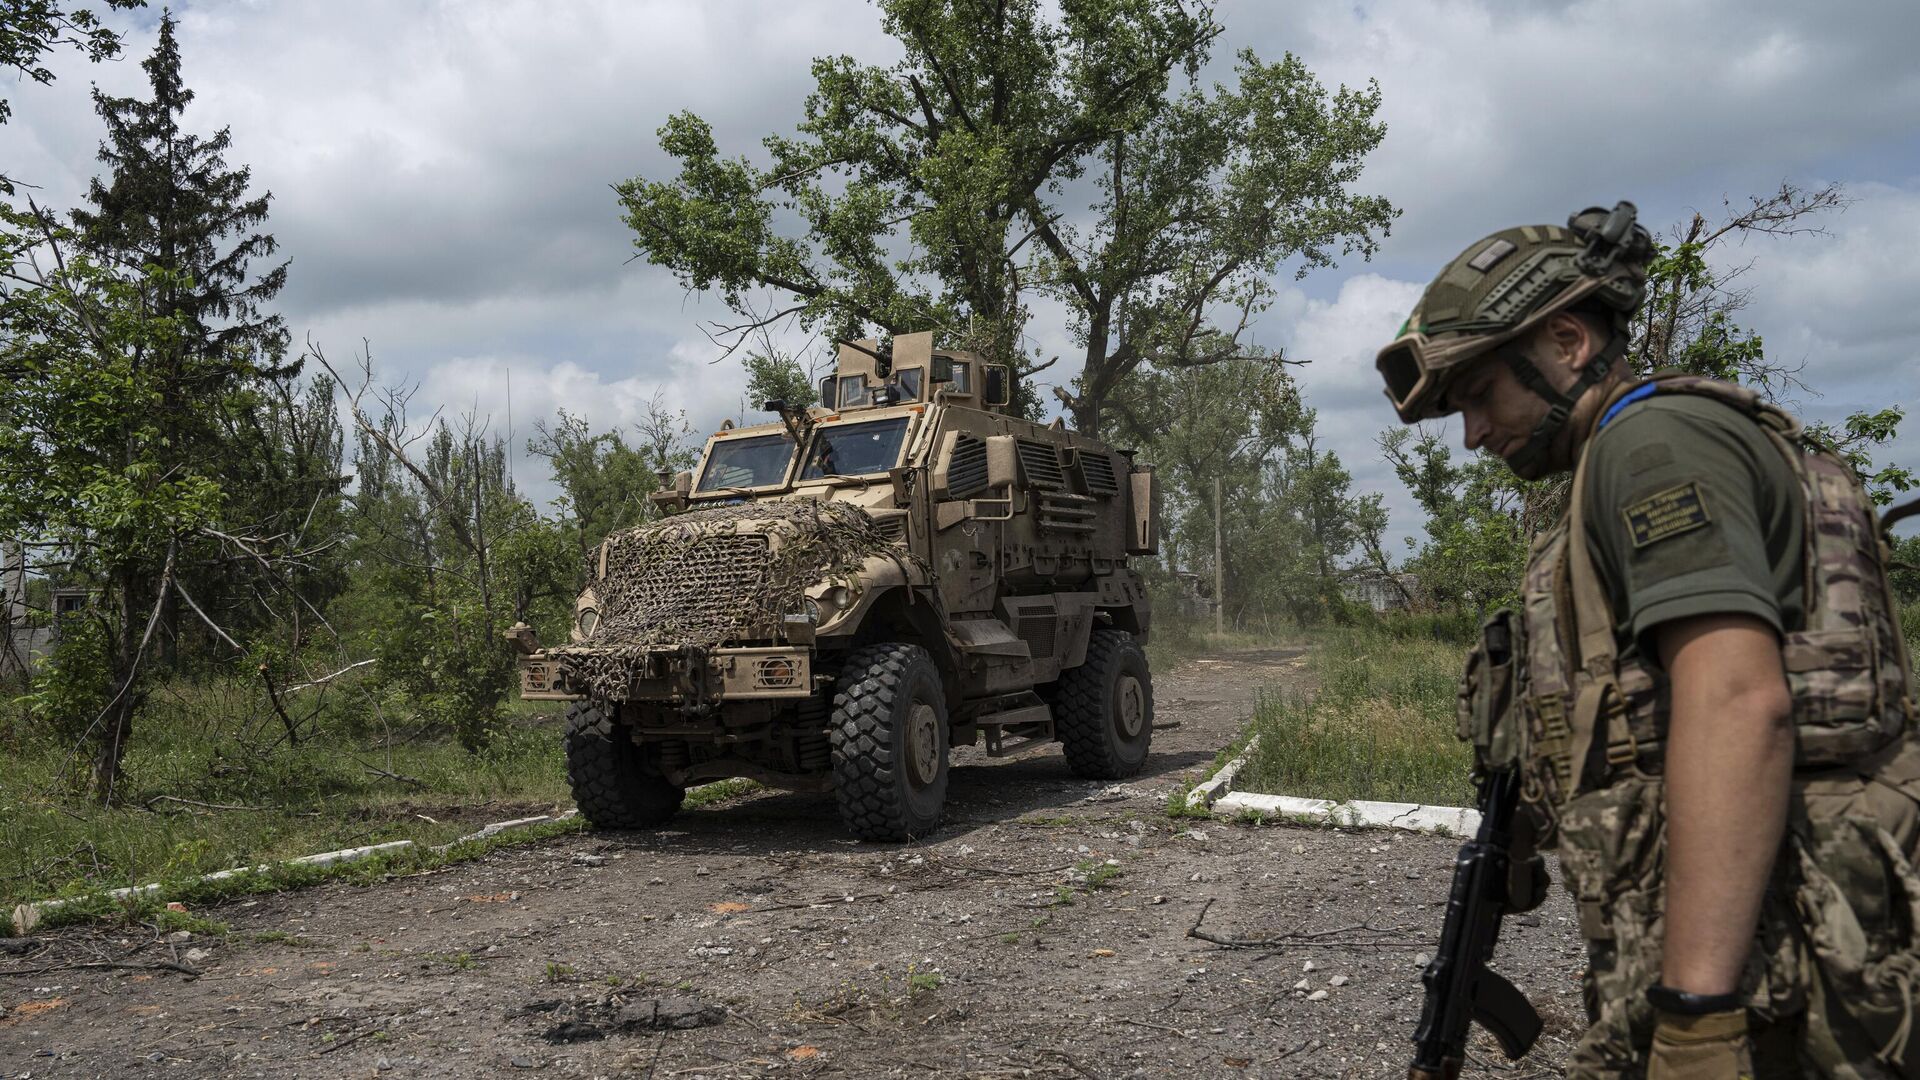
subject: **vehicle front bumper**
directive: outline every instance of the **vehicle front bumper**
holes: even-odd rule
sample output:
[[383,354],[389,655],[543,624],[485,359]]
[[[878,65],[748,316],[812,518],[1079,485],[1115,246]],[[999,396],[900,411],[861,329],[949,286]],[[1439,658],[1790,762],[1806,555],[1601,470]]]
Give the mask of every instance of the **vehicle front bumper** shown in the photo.
[[710,704],[722,700],[805,698],[813,693],[813,666],[810,649],[788,647],[686,648],[631,651],[574,646],[524,652],[518,660],[523,700],[576,700],[593,697],[611,700],[656,701],[690,705]]

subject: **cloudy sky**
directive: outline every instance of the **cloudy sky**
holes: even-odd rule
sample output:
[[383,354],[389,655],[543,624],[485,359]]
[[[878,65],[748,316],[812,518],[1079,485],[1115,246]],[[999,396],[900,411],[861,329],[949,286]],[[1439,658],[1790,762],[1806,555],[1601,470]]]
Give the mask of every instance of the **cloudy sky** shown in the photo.
[[[418,404],[481,414],[522,448],[518,477],[539,498],[551,494],[541,463],[523,455],[532,420],[566,407],[601,428],[633,423],[656,395],[703,431],[740,410],[742,374],[700,331],[726,311],[633,256],[609,184],[637,175],[672,175],[653,133],[671,112],[689,108],[711,122],[724,151],[753,154],[762,135],[790,129],[799,116],[811,57],[842,53],[881,63],[897,55],[871,8],[851,0],[567,0],[563,3],[498,0],[212,0],[176,5],[193,130],[233,129],[232,162],[250,164],[256,187],[273,193],[271,226],[293,268],[280,304],[294,332],[344,359],[369,343],[383,381],[419,383]],[[1781,185],[1841,182],[1856,201],[1818,236],[1758,241],[1724,253],[1754,288],[1746,321],[1820,393],[1796,401],[1805,415],[1835,422],[1856,408],[1920,403],[1920,77],[1910,55],[1920,16],[1908,0],[1611,0],[1392,0],[1334,3],[1222,2],[1217,55],[1297,53],[1330,86],[1379,80],[1388,135],[1358,184],[1404,210],[1377,258],[1280,282],[1281,298],[1254,328],[1259,342],[1289,350],[1330,440],[1365,488],[1388,491],[1398,534],[1420,525],[1372,442],[1390,419],[1370,362],[1437,268],[1474,238],[1509,224],[1562,221],[1571,210],[1629,197],[1659,229]],[[130,31],[127,59],[96,67],[62,56],[52,87],[0,82],[16,113],[0,131],[0,171],[38,185],[42,203],[76,205],[102,132],[86,90],[141,94],[158,8],[118,19]],[[1065,328],[1042,312],[1030,332],[1037,347],[1069,353]],[[1920,416],[1891,457],[1920,469]]]

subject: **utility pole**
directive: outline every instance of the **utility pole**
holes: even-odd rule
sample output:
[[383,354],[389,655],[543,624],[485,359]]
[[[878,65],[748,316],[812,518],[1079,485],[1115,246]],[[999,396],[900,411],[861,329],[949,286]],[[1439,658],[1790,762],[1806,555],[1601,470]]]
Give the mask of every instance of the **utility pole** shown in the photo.
[[1222,486],[1220,478],[1216,476],[1213,483],[1214,505],[1215,620],[1215,631],[1217,635],[1224,635],[1224,559],[1222,501]]

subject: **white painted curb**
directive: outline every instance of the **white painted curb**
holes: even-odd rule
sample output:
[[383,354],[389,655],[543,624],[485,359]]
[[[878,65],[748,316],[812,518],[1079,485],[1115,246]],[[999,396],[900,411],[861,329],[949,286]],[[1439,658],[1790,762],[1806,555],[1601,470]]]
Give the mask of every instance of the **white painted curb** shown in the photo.
[[[414,846],[414,840],[401,840],[374,845],[345,849],[293,858],[279,864],[264,864],[221,871],[190,879],[194,883],[223,880],[243,874],[269,872],[276,865],[301,865],[322,866],[359,860],[376,854],[401,850]],[[98,899],[123,900],[157,894],[165,887],[159,883],[151,883],[87,896],[16,905],[11,916],[14,935],[23,935],[35,928],[48,913],[73,905]],[[432,850],[443,852],[460,843],[488,838],[500,833],[545,823],[564,821],[578,816],[577,809],[554,815],[542,815],[493,823]],[[689,790],[690,794],[712,785],[702,785]]]
[[1301,822],[1359,828],[1378,828],[1444,834],[1465,837],[1477,833],[1482,815],[1475,809],[1469,808],[1358,800],[1344,802],[1243,792],[1231,792],[1218,797],[1211,807],[1217,817],[1230,817],[1245,813],[1253,813]]
[[[414,840],[400,840],[297,857],[278,864],[263,864],[220,871],[190,879],[194,883],[219,881],[250,873],[266,873],[278,866],[324,866],[355,861],[379,854],[404,850],[414,846]],[[36,927],[47,914],[69,906],[102,898],[118,901],[154,895],[165,887],[159,882],[117,889],[90,896],[17,905],[12,912],[11,921],[15,935],[24,935]],[[445,851],[457,844],[491,837],[500,833],[545,823],[563,821],[578,815],[576,809],[561,814],[536,816],[488,824],[479,830],[433,849],[437,851]]]
[[1227,763],[1209,780],[1195,787],[1188,795],[1189,808],[1204,810],[1212,807],[1219,798],[1231,791],[1232,781],[1258,746],[1260,736],[1256,735],[1248,742],[1239,755]]
[[[158,894],[164,887],[161,883],[149,884],[112,890],[90,896],[17,905],[11,916],[14,933],[19,936],[30,932],[47,914],[69,906],[102,898],[117,901]],[[290,859],[279,865],[323,866],[360,860],[377,854],[401,850],[415,846],[410,839],[309,855]],[[260,873],[272,870],[275,864],[263,864],[215,872],[191,880],[197,883],[223,880],[249,873]]]

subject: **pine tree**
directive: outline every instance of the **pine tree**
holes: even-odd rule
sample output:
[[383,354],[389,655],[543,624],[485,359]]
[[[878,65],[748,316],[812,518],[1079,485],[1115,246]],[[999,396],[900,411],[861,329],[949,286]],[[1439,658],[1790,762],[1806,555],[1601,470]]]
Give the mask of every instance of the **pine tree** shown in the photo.
[[320,521],[339,496],[339,436],[330,403],[295,408],[284,322],[264,307],[285,284],[285,263],[256,276],[250,264],[274,253],[274,239],[261,231],[270,197],[248,195],[249,171],[227,167],[228,130],[205,139],[183,130],[182,115],[194,96],[182,81],[175,20],[168,12],[145,68],[152,93],[145,98],[93,96],[107,133],[99,154],[107,167],[66,229],[38,210],[3,214],[8,250],[46,254],[14,263],[1,315],[12,333],[0,340],[0,370],[20,370],[0,398],[8,423],[0,525],[17,534],[46,538],[70,552],[69,570],[98,587],[86,634],[64,635],[38,700],[48,717],[74,724],[96,743],[93,788],[102,801],[112,800],[147,686],[185,627],[213,646],[210,655],[228,660],[246,649],[229,614],[238,598],[321,589],[324,583],[282,581],[281,556],[300,547],[302,529],[281,523]]
[[86,197],[93,209],[72,212],[86,244],[104,262],[117,262],[136,270],[151,265],[187,278],[155,296],[156,314],[176,320],[181,330],[179,355],[162,358],[203,379],[209,376],[234,379],[289,374],[279,366],[289,338],[282,317],[262,310],[286,283],[285,261],[249,281],[250,262],[272,256],[278,246],[272,235],[256,230],[266,220],[271,193],[248,197],[250,169],[226,167],[232,136],[225,126],[206,140],[181,128],[181,116],[195,95],[182,81],[176,23],[170,11],[163,13],[156,50],[141,64],[149,78],[151,98],[113,97],[94,90],[95,107],[108,130],[98,155],[108,174],[92,180]]

